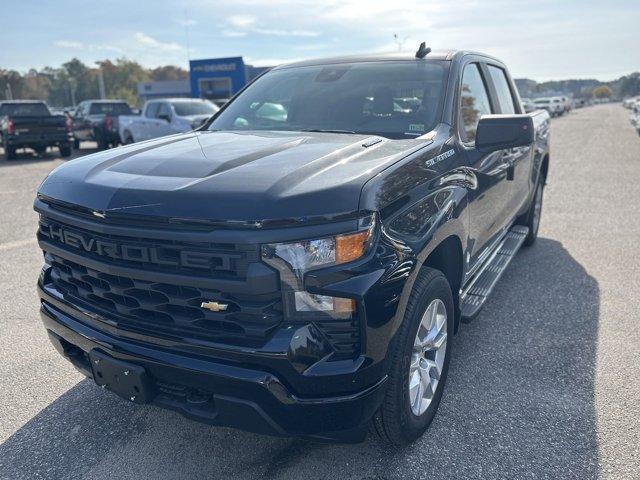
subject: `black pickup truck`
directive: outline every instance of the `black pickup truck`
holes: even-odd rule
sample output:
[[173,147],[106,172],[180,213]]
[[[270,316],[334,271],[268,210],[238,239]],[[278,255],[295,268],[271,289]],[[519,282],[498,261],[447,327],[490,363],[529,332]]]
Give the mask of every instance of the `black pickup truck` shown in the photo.
[[132,111],[129,105],[125,102],[121,100],[87,100],[80,103],[77,108],[72,114],[74,143],[74,148],[79,149],[81,141],[93,141],[97,143],[98,150],[103,150],[112,146],[116,146],[121,142],[119,134],[118,122],[120,115],[131,115]]
[[61,157],[69,157],[71,153],[71,123],[62,115],[52,115],[45,103],[40,101],[19,100],[15,101],[0,101],[0,142],[4,151],[4,159],[9,160],[16,158],[16,150],[22,148],[30,148],[40,155],[44,154],[48,147],[55,146],[59,148]]
[[362,441],[369,426],[395,445],[409,443],[426,431],[441,400],[453,347],[452,336],[478,312],[521,245],[531,245],[536,240],[549,161],[549,115],[545,112],[523,114],[517,91],[503,62],[484,54],[462,51],[432,52],[422,47],[415,55],[395,54],[313,60],[276,67],[250,84],[197,131],[126,146],[58,167],[41,185],[34,206],[40,217],[38,240],[46,259],[38,283],[43,323],[56,349],[96,383],[134,403],[152,402],[201,421],[275,435],[292,435],[344,441]]

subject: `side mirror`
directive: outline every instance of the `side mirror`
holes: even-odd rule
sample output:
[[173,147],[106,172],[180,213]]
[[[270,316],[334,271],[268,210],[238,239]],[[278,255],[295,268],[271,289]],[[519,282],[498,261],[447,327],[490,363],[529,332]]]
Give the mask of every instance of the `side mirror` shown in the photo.
[[171,119],[170,115],[166,114],[159,114],[157,118],[164,120],[169,123],[171,120]]
[[522,146],[526,146],[531,145],[534,141],[534,128],[532,116],[527,115],[486,115],[482,116],[478,124],[475,143],[478,150],[487,151],[494,151]]

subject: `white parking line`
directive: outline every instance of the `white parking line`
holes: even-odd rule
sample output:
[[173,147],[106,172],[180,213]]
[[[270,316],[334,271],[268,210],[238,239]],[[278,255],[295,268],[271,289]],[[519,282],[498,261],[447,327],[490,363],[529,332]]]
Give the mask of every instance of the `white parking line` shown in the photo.
[[0,244],[0,252],[20,247],[25,246],[36,243],[36,239],[35,237],[33,238],[27,239],[9,242],[4,243]]

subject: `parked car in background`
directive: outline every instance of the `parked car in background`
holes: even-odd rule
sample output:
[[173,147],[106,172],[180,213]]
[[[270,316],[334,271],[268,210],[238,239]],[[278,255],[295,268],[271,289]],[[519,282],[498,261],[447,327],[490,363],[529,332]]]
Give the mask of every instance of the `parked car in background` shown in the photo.
[[220,109],[215,104],[207,100],[201,99],[176,98],[172,99],[150,100],[146,102],[140,115],[120,116],[119,121],[119,135],[122,143],[127,144],[178,133],[183,133],[197,128]]
[[125,101],[119,100],[87,100],[80,103],[75,111],[72,115],[73,126],[74,148],[79,148],[80,141],[95,141],[99,150],[103,150],[112,146],[117,146],[120,142],[120,137],[118,131],[118,117],[121,115],[130,115],[132,112],[130,107]]
[[543,98],[540,98],[533,100],[537,108],[546,110],[552,117],[561,116],[564,112],[564,105],[560,97],[547,97]]
[[540,108],[530,99],[528,98],[521,98],[521,104],[525,113],[529,113],[534,111]]
[[[53,346],[73,365],[104,388],[133,403],[153,403],[201,421],[276,435],[305,436],[323,440],[362,441],[369,427],[391,443],[403,446],[421,436],[434,418],[443,393],[458,328],[476,316],[520,247],[536,241],[549,162],[550,117],[544,110],[524,115],[506,65],[491,56],[463,51],[430,52],[423,44],[418,52],[310,60],[271,69],[248,86],[200,130],[132,145],[56,168],[41,185],[35,201],[44,266],[38,278],[41,316]],[[286,117],[258,115],[264,104],[281,105]],[[419,98],[419,108],[398,107],[394,98]],[[501,367],[487,364],[487,373]]]
[[17,149],[24,148],[30,148],[40,155],[45,154],[47,147],[59,147],[61,157],[69,157],[72,152],[71,146],[72,144],[71,123],[69,119],[62,115],[53,115],[45,103],[41,101],[19,100],[0,102],[0,142],[4,150],[4,159],[10,160],[15,158]]
[[640,101],[638,101],[633,105],[632,110],[632,112],[630,116],[630,122],[640,136]]

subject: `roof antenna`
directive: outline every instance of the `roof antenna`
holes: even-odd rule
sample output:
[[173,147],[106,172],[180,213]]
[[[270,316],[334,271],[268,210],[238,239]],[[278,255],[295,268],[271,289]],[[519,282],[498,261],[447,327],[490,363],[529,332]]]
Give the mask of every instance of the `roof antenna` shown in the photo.
[[416,58],[424,58],[427,54],[431,52],[431,48],[430,47],[426,47],[426,42],[422,42],[419,47],[415,55]]

